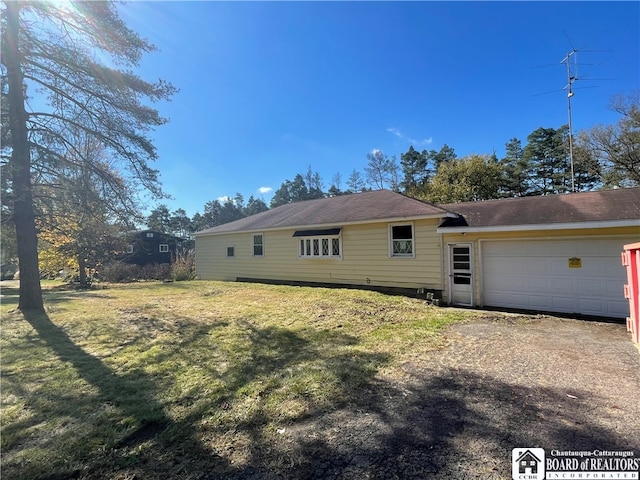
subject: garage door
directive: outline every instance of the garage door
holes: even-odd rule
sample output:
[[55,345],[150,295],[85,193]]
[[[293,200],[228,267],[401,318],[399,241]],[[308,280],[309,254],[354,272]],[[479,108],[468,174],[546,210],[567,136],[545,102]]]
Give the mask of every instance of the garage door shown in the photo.
[[482,285],[484,305],[489,306],[623,318],[629,315],[629,305],[623,294],[623,286],[626,282],[626,272],[620,261],[623,244],[631,242],[632,238],[610,239],[505,241],[482,241]]

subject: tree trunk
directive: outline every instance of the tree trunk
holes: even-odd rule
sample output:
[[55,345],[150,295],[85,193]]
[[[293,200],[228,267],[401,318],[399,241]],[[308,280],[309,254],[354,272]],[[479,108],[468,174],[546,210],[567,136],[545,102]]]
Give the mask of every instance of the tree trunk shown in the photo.
[[78,255],[79,277],[79,286],[82,288],[89,287],[88,282],[86,268],[86,260],[83,253]]
[[9,121],[12,151],[10,159],[10,168],[12,180],[12,191],[14,199],[14,220],[16,228],[17,245],[20,275],[19,300],[19,310],[44,310],[38,264],[37,237],[33,204],[31,177],[30,147],[28,137],[23,80],[19,47],[19,13],[21,6],[19,2],[5,2],[6,25],[5,38],[2,38],[3,62],[6,68],[8,87]]

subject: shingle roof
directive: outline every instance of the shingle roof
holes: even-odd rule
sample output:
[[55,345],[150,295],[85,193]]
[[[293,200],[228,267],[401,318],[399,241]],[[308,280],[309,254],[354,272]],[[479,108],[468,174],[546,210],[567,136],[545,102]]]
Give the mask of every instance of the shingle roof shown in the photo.
[[241,231],[256,231],[268,229],[309,227],[314,226],[328,225],[339,226],[344,224],[370,221],[421,217],[442,218],[452,214],[448,211],[438,207],[389,190],[379,190],[299,202],[284,205],[232,222],[198,232],[196,235],[225,233]]
[[640,229],[640,187],[557,195],[524,197],[440,205],[440,207],[453,211],[461,215],[461,218],[445,220],[441,227],[491,227],[575,223],[627,220],[631,222],[637,220]]
[[472,202],[455,203],[436,206],[387,190],[380,190],[293,203],[274,208],[261,213],[199,232],[195,235],[265,230],[269,229],[332,226],[371,221],[411,218],[447,218],[440,227],[467,227],[490,228],[595,222],[626,220],[632,224],[636,220],[640,229],[640,187],[559,195],[524,197]]

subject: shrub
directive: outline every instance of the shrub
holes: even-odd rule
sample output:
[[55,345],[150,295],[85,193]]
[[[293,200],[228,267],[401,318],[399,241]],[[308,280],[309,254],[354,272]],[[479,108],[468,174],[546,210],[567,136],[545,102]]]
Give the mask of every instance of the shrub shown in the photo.
[[115,283],[122,283],[131,282],[141,277],[141,267],[134,264],[129,264],[119,261],[117,261],[103,266],[100,277],[103,281]]
[[195,267],[195,253],[192,249],[187,251],[178,252],[174,261],[171,267],[172,279],[175,281],[181,281],[192,280],[196,278]]
[[163,280],[171,278],[171,265],[167,263],[161,264],[154,263],[152,264],[147,264],[142,267],[141,275],[140,279],[145,280]]
[[100,276],[101,280],[114,283],[126,283],[141,280],[164,280],[172,277],[172,268],[170,264],[159,264],[155,263],[142,266],[117,261],[103,266]]

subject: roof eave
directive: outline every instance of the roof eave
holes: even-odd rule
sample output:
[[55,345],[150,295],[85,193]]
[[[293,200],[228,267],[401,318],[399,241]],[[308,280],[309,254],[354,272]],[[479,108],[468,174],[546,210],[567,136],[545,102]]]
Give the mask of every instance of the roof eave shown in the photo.
[[474,226],[451,227],[438,227],[437,233],[480,233],[503,232],[512,232],[537,230],[537,231],[577,229],[593,229],[623,227],[631,227],[636,226],[640,228],[640,219],[625,219],[621,220],[611,220],[599,221],[541,224],[507,225],[472,227]]
[[242,233],[276,231],[288,230],[307,229],[321,229],[342,226],[359,225],[375,223],[392,223],[425,220],[448,218],[456,218],[460,215],[450,212],[444,212],[426,215],[420,215],[400,217],[393,217],[344,222],[337,222],[318,224],[305,224],[265,228],[252,228],[233,230],[218,232],[208,232],[204,231],[195,233],[194,236],[207,236]]

